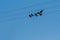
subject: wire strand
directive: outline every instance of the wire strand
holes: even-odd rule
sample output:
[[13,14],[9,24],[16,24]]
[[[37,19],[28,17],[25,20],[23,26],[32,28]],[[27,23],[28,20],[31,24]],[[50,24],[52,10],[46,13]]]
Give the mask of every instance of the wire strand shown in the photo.
[[[3,18],[14,17],[14,16],[20,15],[20,13],[17,14],[10,15],[2,17],[2,20]],[[56,8],[56,7],[60,7],[60,5],[57,6],[49,7],[47,9]],[[37,11],[40,11],[40,9],[38,10]],[[36,11],[36,10],[33,10]],[[46,8],[45,8],[46,9]]]
[[[43,10],[50,9],[58,6],[59,8],[59,5],[56,5],[56,6],[45,8],[43,8]],[[52,2],[48,2],[45,4],[49,3],[58,2],[56,0]],[[40,9],[36,10],[32,10],[35,11],[40,11]],[[14,13],[13,15],[10,16],[16,15],[15,14]],[[5,17],[9,17],[9,15],[7,16]],[[18,15],[17,13],[16,16],[17,15]],[[58,1],[59,1],[60,0],[58,0]]]
[[[42,4],[39,3],[36,4],[27,6],[22,8],[10,10],[6,12],[10,13],[18,10],[21,10],[31,7],[38,5],[41,5],[42,7]],[[43,6],[44,5],[56,2],[60,1],[60,0],[55,0],[51,2],[49,2],[43,3]]]

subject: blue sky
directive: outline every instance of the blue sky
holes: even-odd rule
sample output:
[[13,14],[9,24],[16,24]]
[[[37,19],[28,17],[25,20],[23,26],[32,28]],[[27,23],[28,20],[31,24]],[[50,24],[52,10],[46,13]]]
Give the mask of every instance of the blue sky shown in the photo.
[[[0,40],[60,40],[60,0],[0,0]],[[34,13],[39,11],[43,9],[44,10],[43,15],[44,16],[40,16],[36,17],[35,16],[31,18],[30,18],[27,16],[31,13]]]

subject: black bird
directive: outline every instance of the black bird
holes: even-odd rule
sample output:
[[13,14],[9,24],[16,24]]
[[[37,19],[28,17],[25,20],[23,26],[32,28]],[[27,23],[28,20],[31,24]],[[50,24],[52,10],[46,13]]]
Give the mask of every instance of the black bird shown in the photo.
[[36,16],[38,16],[36,12],[35,15]]
[[29,14],[29,17],[35,16],[32,14],[33,13]]
[[42,10],[39,12],[36,13],[39,14],[41,17],[42,15],[43,10]]

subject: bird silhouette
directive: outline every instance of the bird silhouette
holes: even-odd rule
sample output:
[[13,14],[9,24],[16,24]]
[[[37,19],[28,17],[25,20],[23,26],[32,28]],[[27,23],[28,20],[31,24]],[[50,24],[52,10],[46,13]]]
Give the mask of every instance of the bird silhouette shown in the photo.
[[29,17],[35,16],[32,14],[33,13],[29,14]]
[[42,16],[43,10],[40,10],[42,11],[32,14],[33,13],[29,14],[30,19],[32,16],[38,16],[38,13],[41,17]]
[[41,17],[42,15],[43,10],[42,10],[39,12],[36,13],[39,14]]
[[36,16],[38,16],[36,12],[35,15]]

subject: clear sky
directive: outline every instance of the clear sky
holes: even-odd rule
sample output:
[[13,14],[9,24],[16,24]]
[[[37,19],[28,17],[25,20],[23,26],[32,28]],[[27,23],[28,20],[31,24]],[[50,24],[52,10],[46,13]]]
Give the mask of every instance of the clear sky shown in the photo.
[[[60,0],[0,0],[0,40],[60,40]],[[36,17],[35,16],[31,18],[30,19],[28,15],[31,13],[34,13],[40,11],[40,10],[44,10],[43,15],[44,16],[40,16]]]

